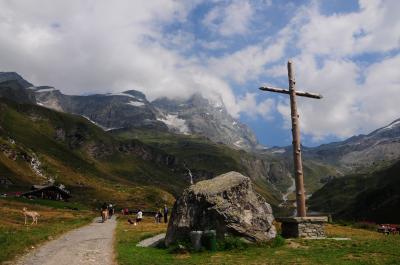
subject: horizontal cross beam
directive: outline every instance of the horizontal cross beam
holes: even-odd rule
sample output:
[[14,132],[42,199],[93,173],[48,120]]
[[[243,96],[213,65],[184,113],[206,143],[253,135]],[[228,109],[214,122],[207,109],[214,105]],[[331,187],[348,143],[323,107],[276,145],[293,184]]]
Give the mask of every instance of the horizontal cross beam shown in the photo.
[[[285,89],[270,87],[260,87],[259,89],[263,91],[277,92],[278,93],[289,94],[290,96],[290,91]],[[322,95],[311,93],[299,91],[296,90],[295,93],[298,96],[313,98],[320,99],[322,98]]]

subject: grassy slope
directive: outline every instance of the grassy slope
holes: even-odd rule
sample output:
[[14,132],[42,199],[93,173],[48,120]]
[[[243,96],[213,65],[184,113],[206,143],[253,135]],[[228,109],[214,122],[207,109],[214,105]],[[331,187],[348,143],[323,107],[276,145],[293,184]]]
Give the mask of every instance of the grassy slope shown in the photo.
[[321,178],[328,176],[333,176],[337,175],[337,171],[336,168],[330,165],[316,161],[312,160],[305,160],[303,164],[304,172],[304,176],[305,186],[309,194],[314,192],[321,188],[323,184],[320,182]]
[[207,252],[186,254],[169,254],[167,249],[145,248],[135,247],[137,242],[152,235],[164,232],[166,228],[164,225],[157,225],[151,220],[146,221],[138,226],[133,226],[128,224],[125,219],[120,219],[118,224],[116,236],[116,247],[117,259],[120,265],[137,264],[145,265],[150,264],[154,265],[159,264],[228,264],[232,265],[237,264],[397,264],[400,259],[400,236],[385,236],[375,232],[347,227],[332,225],[328,225],[327,230],[328,237],[349,237],[353,240],[347,241],[321,240],[303,240],[299,239],[291,240],[287,240],[285,245],[277,247],[272,247],[268,245],[259,245],[251,246],[244,250],[223,251],[214,253]]
[[386,168],[370,173],[366,173],[347,176],[333,181],[325,185],[322,189],[315,193],[309,201],[312,209],[322,211],[333,212],[336,217],[347,219],[361,219],[379,222],[400,223],[400,214],[396,209],[400,209],[400,160],[394,164]]
[[[115,149],[119,142],[96,126],[81,117],[57,112],[37,106],[16,104],[10,101],[0,100],[0,144],[7,145],[7,148],[18,153],[36,154],[42,164],[41,168],[47,175],[56,177],[57,181],[67,185],[73,195],[72,200],[84,202],[88,204],[97,205],[104,200],[113,201],[122,206],[139,207],[154,207],[165,202],[172,203],[173,197],[166,190],[174,191],[172,187],[179,187],[178,177],[171,173],[168,168],[161,166],[152,167],[150,161],[145,161],[135,154],[119,154]],[[29,163],[21,158],[20,154],[15,161],[0,151],[0,174],[7,176],[16,184],[7,189],[1,187],[0,191],[25,190],[29,189],[29,185],[42,182],[42,178],[38,177],[30,168]],[[105,146],[112,150],[100,158],[93,158],[88,153],[88,146],[95,144]],[[61,128],[65,133],[65,140],[56,139],[56,130]],[[11,144],[7,138],[15,140],[16,144]],[[153,179],[162,181],[155,182],[156,186],[152,183]]]
[[[69,230],[89,223],[93,218],[93,214],[87,210],[76,211],[63,208],[84,208],[84,206],[69,203],[42,201],[36,201],[32,205],[32,201],[21,199],[16,200],[4,199],[0,199],[0,214],[3,218],[0,218],[0,250],[0,263],[12,259],[17,255],[21,255],[29,248]],[[24,225],[24,217],[21,211],[23,207],[36,211],[40,214],[38,225]]]

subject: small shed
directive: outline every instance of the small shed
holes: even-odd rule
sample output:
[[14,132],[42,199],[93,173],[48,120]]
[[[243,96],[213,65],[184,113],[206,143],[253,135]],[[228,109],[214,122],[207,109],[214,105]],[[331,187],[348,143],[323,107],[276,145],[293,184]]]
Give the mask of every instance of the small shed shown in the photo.
[[32,185],[31,190],[22,194],[21,195],[21,196],[28,197],[33,197],[45,199],[56,200],[68,200],[71,196],[69,191],[59,186],[53,185]]

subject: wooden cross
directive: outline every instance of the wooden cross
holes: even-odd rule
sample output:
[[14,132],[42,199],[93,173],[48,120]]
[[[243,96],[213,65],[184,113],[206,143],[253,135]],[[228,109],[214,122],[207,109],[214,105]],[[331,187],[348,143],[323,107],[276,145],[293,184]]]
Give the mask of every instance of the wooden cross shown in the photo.
[[288,61],[287,66],[288,70],[289,90],[279,88],[269,87],[260,87],[259,90],[281,93],[290,95],[291,114],[293,145],[294,171],[295,170],[296,197],[297,213],[297,217],[306,217],[305,197],[304,182],[302,162],[301,151],[300,134],[299,121],[299,116],[297,111],[296,96],[308,97],[310,98],[321,99],[322,95],[305,92],[297,91],[295,89],[295,80],[293,67],[293,63],[290,61]]

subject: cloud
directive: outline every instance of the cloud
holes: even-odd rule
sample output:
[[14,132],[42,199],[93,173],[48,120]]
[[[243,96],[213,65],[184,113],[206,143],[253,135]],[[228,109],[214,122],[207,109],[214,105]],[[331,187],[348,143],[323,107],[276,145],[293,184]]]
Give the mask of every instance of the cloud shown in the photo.
[[[399,114],[396,102],[400,102],[400,76],[397,72],[400,66],[400,56],[398,51],[400,47],[400,21],[394,14],[396,9],[400,7],[398,1],[360,1],[360,11],[343,14],[322,15],[315,2],[306,8],[302,9],[294,19],[298,21],[295,25],[291,39],[295,45],[292,49],[292,59],[295,63],[296,83],[298,89],[322,94],[324,98],[320,100],[302,98],[298,99],[301,126],[301,130],[304,135],[310,136],[312,141],[319,142],[329,137],[346,138],[358,133],[367,133],[398,118]],[[286,64],[280,64],[267,67],[266,72],[272,77],[286,80],[287,76]],[[288,99],[276,103],[277,111],[283,116],[285,127],[290,127],[290,111]],[[367,59],[373,54],[376,59]]]
[[317,6],[315,5],[308,10],[308,14],[309,22],[300,29],[299,47],[302,52],[328,56],[349,56],[367,52],[385,52],[399,47],[400,41],[400,21],[396,10],[400,9],[400,2],[396,1],[374,1],[360,1],[360,11],[344,14],[335,14],[327,16],[320,14]]
[[[305,6],[291,7],[294,15],[275,22],[265,12],[283,12],[281,7],[268,1],[214,1],[210,2],[161,0],[143,1],[121,1],[114,5],[107,1],[63,1],[42,0],[38,1],[0,1],[0,67],[2,71],[17,71],[33,83],[40,85],[53,85],[69,94],[115,92],[130,89],[141,90],[151,99],[163,96],[174,97],[187,97],[199,91],[211,99],[222,99],[230,113],[237,118],[242,114],[257,118],[272,119],[274,113],[280,113],[288,125],[289,120],[287,99],[268,99],[260,102],[255,94],[238,89],[266,80],[272,85],[280,79],[287,82],[285,60],[291,57],[295,63],[298,88],[323,94],[323,100],[299,99],[302,132],[317,141],[333,136],[344,138],[360,132],[367,132],[399,117],[397,105],[400,100],[399,81],[400,20],[396,11],[400,9],[400,2],[395,0],[379,1],[359,1],[360,10],[337,14],[321,14],[318,1],[313,1]],[[260,31],[260,20],[269,25],[265,31]],[[209,9],[193,16],[193,12],[204,9],[204,5]]]
[[226,5],[219,5],[211,9],[206,15],[203,20],[203,24],[212,31],[224,36],[230,36],[239,34],[245,34],[249,32],[250,21],[252,17],[254,11],[252,6],[249,1],[231,1]]
[[249,116],[254,119],[259,118],[256,116],[259,116],[267,120],[271,120],[274,118],[271,114],[271,112],[274,108],[275,102],[271,99],[267,99],[258,103],[256,99],[257,95],[258,94],[252,93],[246,93],[245,95],[237,100],[237,103],[239,107],[239,109]]
[[283,36],[279,36],[276,41],[271,41],[266,44],[262,43],[245,47],[245,48],[230,54],[220,57],[211,57],[208,61],[209,68],[211,68],[214,73],[224,78],[232,80],[240,84],[242,84],[250,80],[253,80],[257,78],[265,72],[265,68],[267,64],[272,64],[276,62],[284,56],[287,43],[289,38]]

